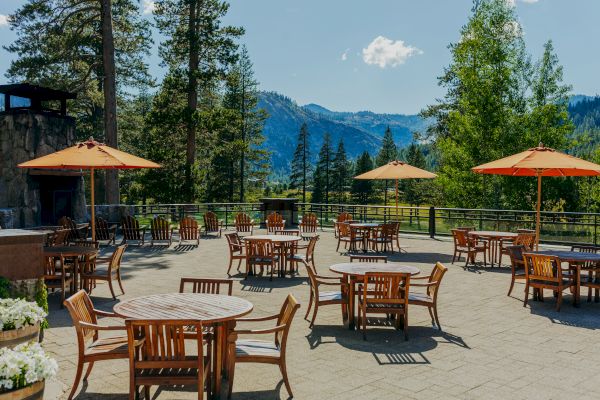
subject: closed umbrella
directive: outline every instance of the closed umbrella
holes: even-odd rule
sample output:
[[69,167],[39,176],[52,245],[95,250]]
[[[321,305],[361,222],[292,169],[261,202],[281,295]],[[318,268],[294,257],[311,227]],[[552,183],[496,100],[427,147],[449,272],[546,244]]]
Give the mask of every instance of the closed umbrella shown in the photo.
[[401,161],[395,160],[385,165],[382,166],[354,177],[354,179],[371,180],[395,180],[395,194],[396,218],[398,215],[398,183],[400,179],[428,179],[437,178],[436,174],[427,171],[410,165]]
[[541,191],[542,177],[590,176],[595,176],[600,175],[600,165],[566,154],[557,151],[551,148],[545,147],[540,143],[538,147],[531,148],[526,151],[494,161],[472,168],[474,172],[482,174],[487,174],[517,176],[533,176],[537,177],[538,188],[536,212],[536,250],[539,246],[540,217],[541,209]]
[[144,159],[118,150],[101,143],[97,142],[90,138],[89,140],[79,143],[74,146],[19,164],[18,167],[23,168],[52,169],[90,169],[91,197],[91,213],[92,239],[95,240],[94,178],[94,171],[97,169],[125,169],[148,168],[160,168],[159,164]]

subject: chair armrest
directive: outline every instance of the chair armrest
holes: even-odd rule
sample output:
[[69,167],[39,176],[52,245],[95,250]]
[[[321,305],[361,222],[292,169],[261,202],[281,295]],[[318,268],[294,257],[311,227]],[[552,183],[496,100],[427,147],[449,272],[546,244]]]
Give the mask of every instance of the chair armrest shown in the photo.
[[105,330],[126,330],[126,326],[104,326],[83,322],[79,322],[80,326],[87,329],[91,329],[100,331],[100,330],[104,331]]
[[[439,283],[436,281],[432,282],[426,283],[412,283],[411,281],[410,286],[413,287],[428,287],[437,285]],[[412,281],[412,278],[411,279]]]
[[109,261],[113,258],[111,257],[96,257],[96,263],[102,263],[111,262]]
[[316,275],[316,278],[321,279],[326,279],[340,281],[344,279],[342,277],[332,276],[326,276]]
[[254,322],[272,320],[277,318],[281,315],[277,314],[272,315],[263,317],[245,318],[241,318],[234,320],[237,322]]
[[281,331],[285,329],[286,325],[279,325],[273,328],[263,329],[239,330],[235,330],[229,334],[268,334],[277,332]]
[[322,281],[318,279],[316,279],[316,281],[319,285],[336,286],[346,286],[344,282],[339,282]]
[[[412,277],[411,275],[410,281],[412,282],[413,280],[421,280],[428,279],[431,277],[427,276],[417,277]],[[411,287],[412,285],[412,283],[411,283]]]
[[101,316],[107,317],[111,317],[120,318],[117,314],[96,309],[93,309],[94,313],[95,313]]

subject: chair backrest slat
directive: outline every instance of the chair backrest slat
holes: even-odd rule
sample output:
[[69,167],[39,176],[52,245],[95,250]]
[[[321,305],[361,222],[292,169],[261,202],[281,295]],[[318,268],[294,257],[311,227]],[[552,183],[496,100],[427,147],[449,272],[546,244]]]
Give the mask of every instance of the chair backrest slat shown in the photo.
[[562,273],[561,262],[559,258],[554,256],[531,253],[524,253],[523,255],[525,263],[525,269],[526,279],[536,279],[550,281],[560,281],[562,278]]
[[129,215],[122,217],[122,230],[125,240],[142,240],[142,234],[139,222],[135,217]]
[[183,293],[187,291],[193,293],[223,294],[232,295],[233,285],[233,280],[229,279],[220,279],[198,278],[181,278],[180,283],[180,293]]
[[363,282],[363,299],[368,308],[370,304],[401,304],[408,305],[408,294],[410,282],[410,273],[380,272],[368,272],[364,275]]
[[199,235],[198,222],[190,216],[188,216],[183,218],[180,222],[179,233],[183,240],[197,240]]
[[213,212],[212,211],[208,211],[203,215],[204,223],[206,231],[211,232],[218,232],[220,227],[219,228],[219,223],[217,215]]
[[169,240],[171,233],[171,229],[169,221],[163,216],[156,216],[151,222],[151,235],[154,240]]
[[302,233],[313,233],[317,231],[318,223],[318,221],[317,216],[313,213],[307,213],[303,214],[300,226]]
[[275,255],[275,251],[273,242],[269,239],[246,239],[246,253],[248,259],[263,258],[273,258]]
[[237,232],[251,232],[253,227],[253,223],[251,219],[247,214],[243,213],[238,213],[235,217],[235,227]]
[[281,349],[281,354],[285,354],[285,350],[288,336],[292,321],[296,312],[300,306],[300,304],[290,292],[281,308],[277,323],[278,326],[285,325],[285,329],[281,331],[275,332],[275,342]]
[[354,255],[350,255],[350,262],[355,262],[353,261],[372,263],[377,263],[381,261],[385,263],[387,263],[388,259],[387,256],[379,255],[370,255],[352,254]]

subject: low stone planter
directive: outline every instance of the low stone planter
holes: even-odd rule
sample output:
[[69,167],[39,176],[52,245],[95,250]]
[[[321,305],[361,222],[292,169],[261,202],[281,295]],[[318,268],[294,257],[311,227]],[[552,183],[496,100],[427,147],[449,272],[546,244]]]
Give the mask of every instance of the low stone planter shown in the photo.
[[[36,325],[27,326],[17,329],[10,330],[4,331],[0,331],[0,348],[7,347],[12,348],[19,344],[32,341],[39,341],[40,335],[40,328],[39,324],[34,324]],[[0,395],[0,399],[4,399],[1,397]]]
[[43,400],[44,394],[45,385],[45,381],[40,381],[32,384],[23,388],[6,392],[0,392],[0,400]]

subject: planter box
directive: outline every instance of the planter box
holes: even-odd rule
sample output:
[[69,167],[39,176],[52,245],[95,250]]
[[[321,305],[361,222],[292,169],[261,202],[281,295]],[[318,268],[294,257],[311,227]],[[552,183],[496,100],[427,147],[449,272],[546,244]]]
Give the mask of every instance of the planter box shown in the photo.
[[8,392],[0,393],[0,400],[43,400],[45,384],[44,380],[39,382],[36,382],[26,387]]
[[36,279],[43,277],[44,272],[43,265],[43,244],[47,234],[34,231],[15,229],[2,229],[0,232],[0,276],[1,276],[13,281],[17,280]]
[[[12,348],[19,344],[26,342],[35,341],[39,341],[40,333],[40,328],[39,324],[31,326],[26,326],[19,329],[10,330],[4,331],[0,331],[0,348],[8,347]],[[0,400],[4,398],[0,394]]]

